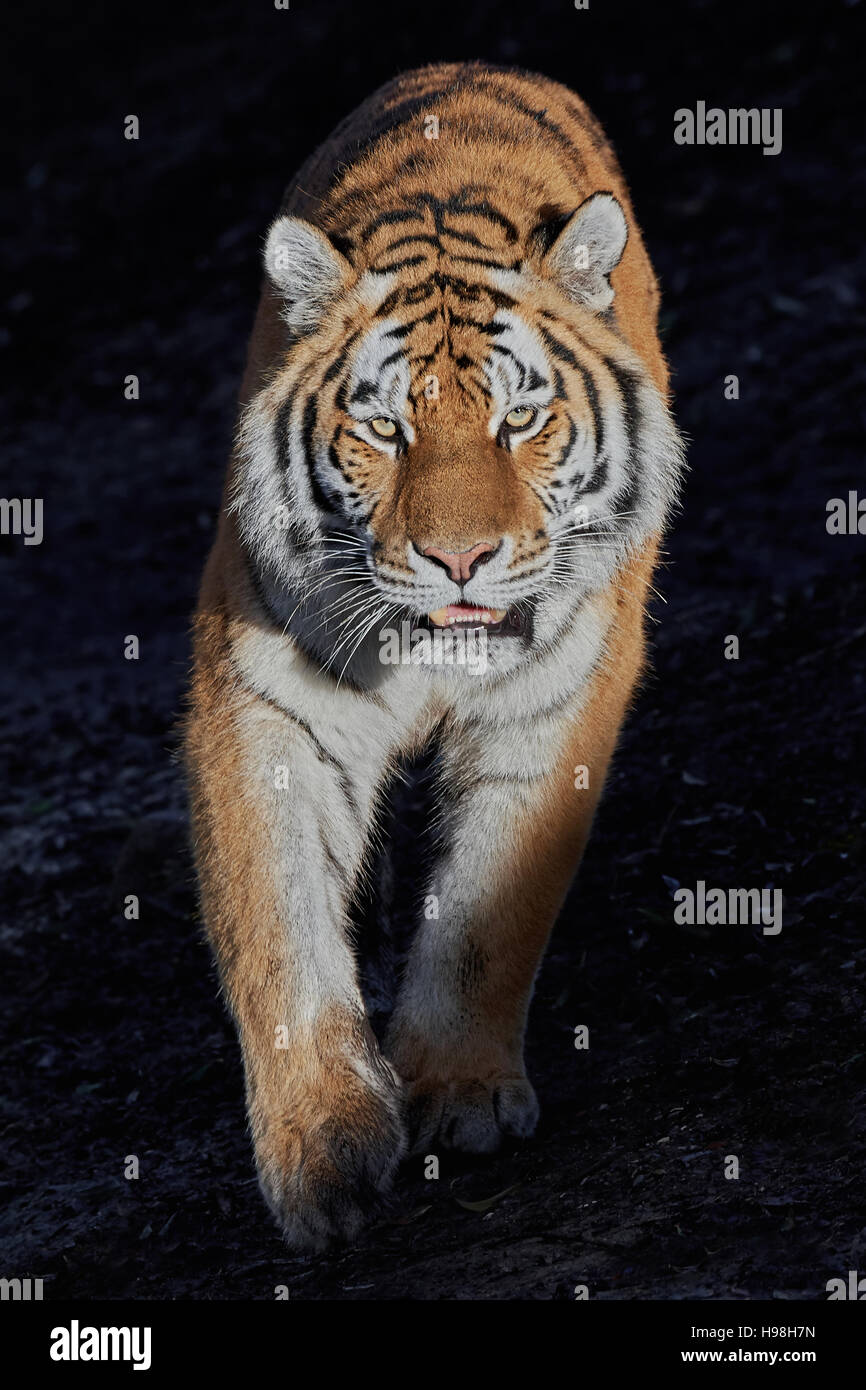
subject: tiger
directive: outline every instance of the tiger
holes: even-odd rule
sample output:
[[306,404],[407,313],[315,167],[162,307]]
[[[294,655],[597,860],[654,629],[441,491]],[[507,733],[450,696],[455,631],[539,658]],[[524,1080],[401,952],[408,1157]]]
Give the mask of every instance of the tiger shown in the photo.
[[[193,663],[184,735],[193,847],[203,922],[242,1051],[248,1117],[260,1189],[289,1247],[314,1252],[350,1240],[394,1203],[394,1177],[404,1158],[453,1150],[482,1155],[534,1134],[540,1107],[523,1058],[527,1014],[541,958],[583,852],[620,728],[646,665],[646,611],[662,540],[678,498],[685,461],[658,330],[660,291],[613,147],[583,101],[558,82],[519,69],[449,61],[392,79],[349,115],[299,169],[265,238],[262,291],[251,337],[219,519],[193,622]],[[352,912],[382,830],[382,806],[401,767],[424,755],[435,769],[434,858],[417,883],[418,919],[386,1025],[374,1032],[359,977]],[[383,660],[385,631],[439,638],[441,660]],[[444,640],[483,645],[484,663],[447,659]]]

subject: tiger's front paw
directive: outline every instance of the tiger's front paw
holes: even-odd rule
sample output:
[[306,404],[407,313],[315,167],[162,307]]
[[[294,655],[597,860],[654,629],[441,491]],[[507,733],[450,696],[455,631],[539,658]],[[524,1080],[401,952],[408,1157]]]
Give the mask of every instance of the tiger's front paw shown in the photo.
[[266,1201],[290,1246],[298,1250],[321,1251],[333,1242],[353,1240],[370,1218],[381,1212],[395,1172],[407,1150],[400,1083],[391,1066],[379,1057],[372,1077],[367,1067],[364,1080],[341,1058],[323,1060],[316,1079],[307,1081],[277,1111],[254,1125],[259,1183]]
[[411,1085],[408,1106],[409,1145],[412,1153],[427,1152],[437,1145],[470,1153],[488,1153],[498,1149],[504,1136],[527,1138],[534,1132],[539,1114],[539,1106],[533,1087],[523,1074],[496,1074],[482,1079],[437,1079],[421,1078]]

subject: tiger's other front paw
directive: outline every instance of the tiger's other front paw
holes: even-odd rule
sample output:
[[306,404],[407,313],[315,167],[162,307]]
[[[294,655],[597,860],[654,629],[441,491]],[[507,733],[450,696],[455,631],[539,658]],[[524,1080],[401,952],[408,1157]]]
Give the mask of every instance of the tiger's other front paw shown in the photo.
[[361,1077],[342,1057],[323,1060],[315,1080],[308,1079],[275,1111],[253,1122],[259,1183],[264,1196],[288,1243],[294,1249],[319,1252],[335,1242],[353,1240],[369,1219],[382,1212],[395,1172],[407,1149],[400,1080],[387,1062],[378,1056],[373,1074],[367,1065]]
[[482,1079],[419,1079],[410,1086],[408,1109],[409,1146],[412,1153],[426,1152],[437,1145],[470,1153],[488,1153],[497,1150],[505,1136],[528,1138],[534,1133],[539,1114],[539,1106],[533,1087],[524,1074],[495,1074]]

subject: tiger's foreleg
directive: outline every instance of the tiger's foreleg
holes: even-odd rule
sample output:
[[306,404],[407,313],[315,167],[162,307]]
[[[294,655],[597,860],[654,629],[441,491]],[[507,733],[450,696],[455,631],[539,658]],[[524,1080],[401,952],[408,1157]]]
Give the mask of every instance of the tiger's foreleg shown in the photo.
[[198,661],[187,738],[195,847],[205,922],[242,1046],[249,1120],[262,1192],[291,1245],[319,1250],[334,1236],[352,1238],[386,1187],[405,1149],[399,1080],[381,1055],[366,1018],[346,929],[347,903],[363,854],[377,767],[365,766],[363,749],[356,749],[348,774],[338,755],[309,724],[241,687],[227,662]]
[[583,851],[616,738],[642,660],[643,640],[634,633],[626,651],[616,639],[582,699],[576,694],[572,708],[538,713],[528,728],[525,720],[482,728],[453,721],[442,748],[442,825],[448,846],[429,886],[436,911],[418,929],[385,1050],[408,1086],[410,1143],[414,1151],[426,1152],[435,1143],[472,1152],[493,1151],[505,1134],[528,1136],[535,1128],[539,1107],[524,1067],[523,1038],[533,983],[548,937]]

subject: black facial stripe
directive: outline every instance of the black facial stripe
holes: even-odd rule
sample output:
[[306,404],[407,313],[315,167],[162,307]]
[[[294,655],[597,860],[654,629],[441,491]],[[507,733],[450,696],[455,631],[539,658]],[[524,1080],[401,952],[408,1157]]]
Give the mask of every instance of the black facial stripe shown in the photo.
[[[428,300],[438,291],[450,290],[460,298],[467,301],[476,302],[487,299],[497,309],[515,308],[518,302],[515,298],[483,281],[472,283],[456,276],[449,276],[437,271],[427,279],[415,285],[397,288],[390,293],[376,311],[376,317],[387,317],[401,305],[410,306]],[[438,311],[435,307],[422,321],[433,318]]]
[[507,271],[519,271],[523,261],[519,258],[511,263],[505,263],[491,258],[451,255],[450,260],[475,265],[491,269]]
[[538,332],[553,355],[559,360],[574,368],[578,368],[579,364],[575,354],[563,343],[544,325],[538,325]]
[[547,498],[546,493],[550,490],[543,485],[540,485],[530,481],[528,485],[537,497],[546,511],[550,514],[556,516],[558,513],[558,508]]
[[527,372],[525,366],[515,354],[512,350],[498,343],[494,343],[491,348],[491,352],[510,359],[516,366],[520,374],[520,381],[518,389],[521,392],[527,389]]
[[[607,465],[603,457],[605,445],[604,416],[595,379],[589,366],[583,362],[544,325],[539,325],[539,333],[555,355],[579,372],[583,383],[593,420],[595,435],[595,454],[600,463],[595,472],[602,470],[606,479]],[[581,345],[592,357],[599,358],[610,371],[610,360],[602,358],[580,334],[569,325],[562,323],[561,327],[571,332]],[[557,369],[557,389],[566,394],[564,382]],[[542,311],[545,318],[555,321],[549,311]]]
[[[430,298],[435,292],[435,286],[431,280],[426,280],[416,285],[405,287],[399,287],[390,293],[376,312],[376,317],[388,317],[396,309],[402,305],[411,306],[422,302]],[[436,314],[434,309],[430,314]],[[426,321],[419,318],[419,322]]]
[[603,451],[605,443],[604,420],[598,393],[595,382],[589,368],[582,363],[578,363],[578,367],[583,383],[592,414],[595,439],[595,453],[597,458]]
[[[626,478],[624,492],[617,494],[618,501],[627,503],[626,509],[631,506],[637,493],[637,466],[636,453],[641,417],[638,399],[639,375],[627,368],[623,367],[610,358],[602,358],[603,364],[613,377],[619,392],[627,443],[626,466]],[[601,453],[594,471],[585,488],[585,492],[599,492],[607,485],[610,471],[610,462],[605,452]]]
[[573,419],[569,419],[569,431],[567,440],[559,456],[552,466],[554,470],[558,470],[564,466],[573,448],[577,435],[577,427]]
[[370,273],[377,275],[384,275],[416,265],[424,263],[427,258],[423,255],[416,255],[403,258],[399,260],[381,266],[371,267]]
[[616,493],[612,499],[618,511],[625,512],[631,512],[635,510],[640,494],[640,487],[636,475],[632,474],[628,479],[623,490]]
[[448,288],[461,302],[477,304],[482,298],[482,287],[458,277],[439,275],[439,283],[443,289]]
[[406,360],[406,355],[401,348],[385,357],[380,365],[380,371],[396,362]]
[[408,306],[422,302],[432,296],[435,291],[435,287],[429,279],[416,286],[408,287],[395,292],[397,304],[401,302]]
[[492,398],[486,378],[482,374],[479,365],[474,358],[466,354],[461,354],[455,358],[449,341],[448,345],[449,353],[457,368],[467,374],[467,379],[475,385],[485,401],[490,401]]
[[518,302],[512,297],[483,281],[471,282],[459,277],[436,271],[432,278],[442,289],[450,289],[462,300],[477,301],[486,298],[490,300],[497,309],[514,307]]
[[281,491],[289,518],[288,533],[289,537],[298,548],[305,550],[310,548],[310,539],[299,517],[295,515],[294,500],[289,483],[291,474],[290,427],[295,403],[301,386],[297,384],[278,410],[274,423],[274,436],[275,450],[280,466]]
[[423,221],[423,213],[417,208],[405,207],[380,214],[364,227],[358,236],[362,242],[366,242],[373,234],[383,226],[391,225],[413,221]]
[[486,381],[476,372],[468,372],[467,378],[476,388],[486,409],[492,401],[492,396],[488,388]]
[[583,489],[584,493],[588,494],[598,492],[606,487],[609,475],[609,460],[606,454],[597,455],[595,466]]
[[466,240],[474,238],[471,244],[478,244],[475,234],[446,224],[446,217],[477,217],[499,227],[509,243],[516,242],[519,234],[516,226],[505,214],[486,199],[475,199],[470,201],[471,189],[465,189],[443,200],[432,194],[419,192],[412,200],[401,208],[380,214],[365,226],[360,235],[361,241],[367,241],[380,227],[413,221],[422,221],[428,212],[432,217],[437,239],[445,234]]
[[316,397],[310,394],[304,408],[302,426],[302,439],[307,473],[314,502],[321,511],[328,513],[341,510],[338,504],[326,491],[318,478],[313,449],[313,438],[317,423],[317,413]]
[[430,352],[425,354],[418,354],[410,355],[409,360],[410,367],[415,374],[425,367],[432,365],[445,345],[445,338],[440,338]]
[[630,470],[635,461],[635,454],[641,418],[638,396],[639,378],[636,373],[620,365],[610,358],[604,358],[604,364],[615,380],[621,395],[627,442],[627,460]]
[[396,239],[385,247],[382,254],[390,254],[402,246],[412,244],[428,244],[438,248],[440,244],[439,238],[435,235],[424,232],[416,232]]
[[[474,247],[479,250],[491,252],[492,248],[474,233],[464,230],[459,230],[452,227],[444,227],[441,234],[442,237],[451,237],[463,243]],[[449,252],[445,249],[448,255],[452,255],[455,253]]]
[[445,214],[472,216],[479,217],[501,227],[508,241],[517,241],[518,231],[513,222],[499,209],[495,207],[486,199],[468,202],[469,189],[464,189],[444,201],[430,194],[421,194],[419,200],[429,208],[433,216],[437,233],[441,234],[450,230],[445,223]]
[[461,215],[474,216],[479,217],[501,227],[508,242],[515,242],[518,238],[518,230],[514,223],[499,210],[486,200],[468,204],[460,204],[458,194],[456,198],[449,199],[448,210]]
[[[580,331],[571,324],[561,319],[546,309],[540,309],[540,316],[549,322],[557,325],[558,330],[562,330],[564,334],[569,336],[579,344],[581,349],[594,361],[607,365],[608,361],[600,350],[592,345],[583,335]],[[574,364],[579,370],[583,370],[584,365],[577,358]],[[542,328],[541,333],[547,331]]]
[[329,383],[337,377],[345,365],[352,347],[361,334],[362,329],[357,329],[352,333],[343,346],[339,354],[329,366],[323,378],[323,386]]
[[450,319],[451,327],[472,327],[489,336],[497,336],[505,331],[506,325],[493,322],[485,322],[459,315],[452,315]]
[[[328,454],[330,464],[341,476],[350,488],[354,487],[350,476],[346,471],[338,452],[336,445],[343,432],[342,428],[338,427],[337,433],[329,447]],[[357,492],[353,495],[357,498]]]
[[388,317],[401,302],[401,290],[393,290],[382,302],[376,311],[375,318]]
[[299,388],[296,385],[278,409],[274,424],[274,432],[278,458],[285,468],[289,465],[289,437],[291,416]]
[[363,404],[374,398],[377,392],[377,384],[369,380],[363,380],[357,385],[350,398],[350,404]]
[[471,380],[467,381],[459,377],[456,380],[456,384],[459,389],[467,399],[474,403],[479,400],[479,393],[477,389],[470,389],[473,385]]

